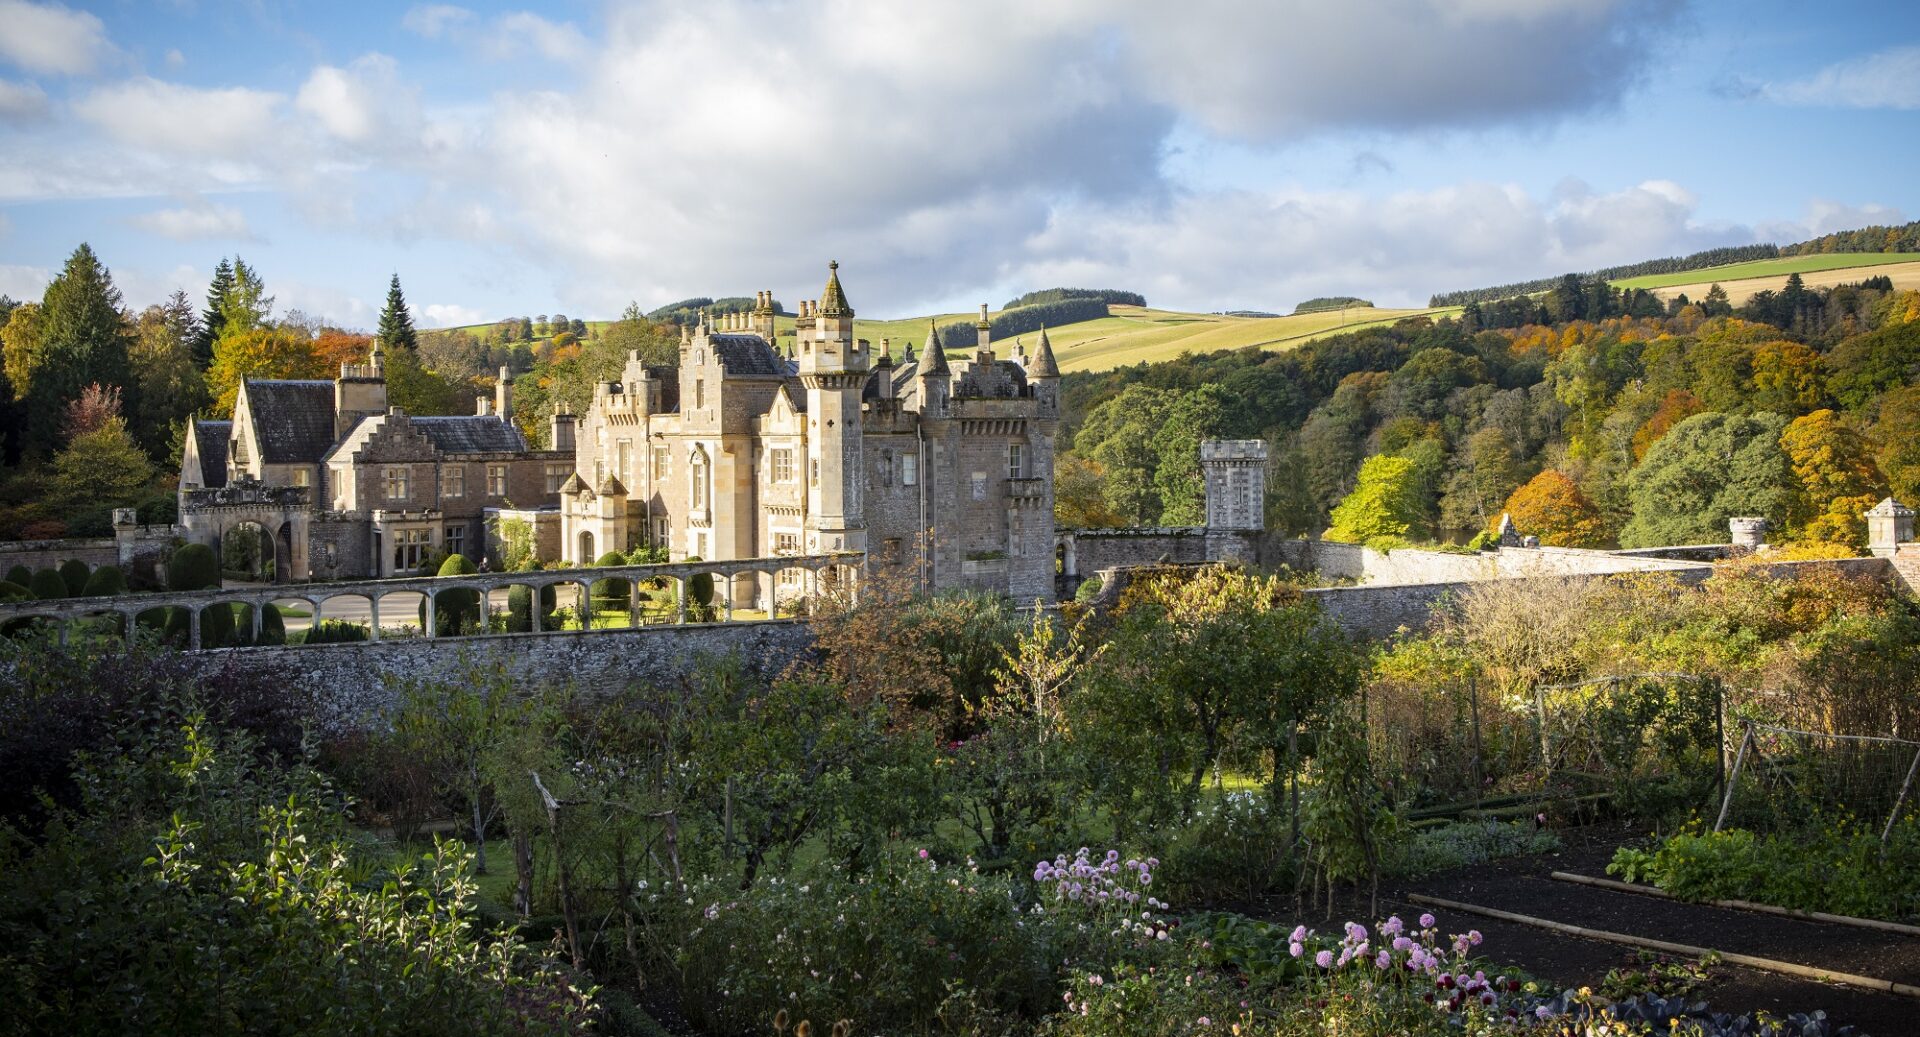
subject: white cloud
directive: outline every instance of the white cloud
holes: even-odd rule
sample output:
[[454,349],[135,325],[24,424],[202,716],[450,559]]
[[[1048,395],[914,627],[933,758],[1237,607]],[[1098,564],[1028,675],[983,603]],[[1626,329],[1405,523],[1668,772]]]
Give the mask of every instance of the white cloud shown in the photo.
[[1759,89],[1760,96],[1782,103],[1809,106],[1830,107],[1920,109],[1920,44],[1890,48],[1870,55],[1833,64],[1806,78],[1779,84],[1769,84]]
[[164,56],[164,62],[169,69],[178,69],[184,67],[186,60],[185,56],[181,50],[176,48],[168,50]]
[[253,237],[244,215],[238,208],[205,203],[160,210],[133,216],[130,222],[139,229],[178,241],[210,239],[249,239]]
[[1185,195],[1166,208],[1074,206],[1061,209],[1047,229],[1026,242],[1026,259],[1009,270],[1008,285],[1095,283],[1127,286],[1164,305],[1209,309],[1245,307],[1280,311],[1315,295],[1354,294],[1384,305],[1424,305],[1427,295],[1754,240],[1750,228],[1701,226],[1692,194],[1671,182],[1655,181],[1603,194],[1578,183],[1566,183],[1550,198],[1537,198],[1513,185],[1471,183],[1383,195],[1354,191],[1224,191]]
[[1098,6],[1088,12],[1112,11],[1150,94],[1174,104],[1216,132],[1254,139],[1275,139],[1329,127],[1475,126],[1544,119],[1610,104],[1637,80],[1658,34],[1679,4],[1668,0],[1348,0],[1249,4],[1238,0],[1131,0],[1116,7]]
[[357,59],[344,69],[332,66],[317,66],[300,89],[294,102],[299,110],[314,117],[329,134],[346,142],[363,145],[390,137],[394,129],[417,118],[416,92],[400,84],[394,59],[372,52]]
[[75,112],[122,143],[151,151],[205,158],[250,158],[273,151],[276,143],[272,129],[284,95],[246,88],[201,89],[142,76],[95,89],[74,104]]
[[39,300],[52,277],[52,272],[49,268],[20,265],[0,264],[0,293],[21,301]]
[[416,5],[409,9],[402,20],[403,27],[426,38],[435,39],[447,34],[453,29],[469,22],[474,15],[469,9],[449,4]]
[[585,36],[570,23],[553,22],[528,12],[516,12],[497,19],[489,29],[494,53],[502,57],[524,57],[530,54],[558,63],[576,60],[587,54],[588,46]]
[[424,319],[424,326],[438,328],[457,327],[481,323],[490,319],[486,313],[464,305],[436,303],[417,308]]
[[0,59],[31,72],[69,74],[83,74],[95,70],[112,51],[102,21],[91,13],[72,10],[61,4],[37,4],[21,0],[0,0]]
[[1801,241],[1840,231],[1870,226],[1889,226],[1907,223],[1907,218],[1901,209],[1874,203],[1851,205],[1824,198],[1814,198],[1809,203],[1803,219],[1762,223],[1759,228],[1762,239],[1784,244]]
[[48,101],[44,92],[37,84],[0,79],[0,121],[20,122],[35,121],[45,116],[48,110]]

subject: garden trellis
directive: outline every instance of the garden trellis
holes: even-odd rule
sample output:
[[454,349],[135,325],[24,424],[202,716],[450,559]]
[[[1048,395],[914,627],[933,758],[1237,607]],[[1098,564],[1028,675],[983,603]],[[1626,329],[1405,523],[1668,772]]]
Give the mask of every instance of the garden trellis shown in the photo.
[[1547,776],[1588,781],[1599,792],[1639,799],[1662,794],[1701,804],[1721,780],[1723,686],[1715,678],[1683,673],[1654,672],[1602,676],[1574,683],[1536,686],[1533,704],[1540,760]]
[[1920,774],[1920,742],[1890,736],[1833,734],[1795,730],[1750,722],[1746,724],[1713,830],[1736,827],[1757,831],[1776,831],[1814,824],[1872,825],[1883,843],[1902,818],[1913,815]]

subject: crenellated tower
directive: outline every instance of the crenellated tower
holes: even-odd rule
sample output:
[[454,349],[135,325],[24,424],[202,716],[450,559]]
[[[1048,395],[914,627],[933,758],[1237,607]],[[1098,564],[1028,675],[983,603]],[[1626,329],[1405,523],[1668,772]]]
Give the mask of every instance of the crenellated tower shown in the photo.
[[862,498],[865,471],[862,444],[862,391],[869,375],[871,361],[866,344],[853,338],[854,315],[839,282],[835,260],[819,301],[802,309],[804,324],[797,329],[797,374],[806,393],[807,492],[806,525],[809,551],[864,550],[866,529]]

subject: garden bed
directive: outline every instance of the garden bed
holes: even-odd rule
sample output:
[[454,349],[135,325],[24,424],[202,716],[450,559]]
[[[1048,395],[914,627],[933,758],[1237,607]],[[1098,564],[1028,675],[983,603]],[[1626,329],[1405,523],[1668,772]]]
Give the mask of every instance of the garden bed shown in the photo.
[[[1405,895],[1418,892],[1591,928],[1713,948],[1910,983],[1920,983],[1920,938],[1656,899],[1553,881],[1549,875],[1556,870],[1600,874],[1616,846],[1636,834],[1622,826],[1608,825],[1562,832],[1568,847],[1558,852],[1496,862],[1404,883],[1382,884],[1379,913],[1420,911]],[[1875,1037],[1888,1037],[1911,1032],[1920,1001],[1725,965],[1716,967],[1697,997],[1728,1013],[1764,1010],[1777,1015],[1823,1009],[1838,1023],[1855,1025]],[[1571,937],[1526,925],[1474,916],[1444,919],[1449,926],[1481,928],[1492,957],[1562,986],[1597,985],[1608,970],[1630,962],[1636,955],[1627,947]],[[1336,907],[1336,914],[1366,911],[1363,895]]]

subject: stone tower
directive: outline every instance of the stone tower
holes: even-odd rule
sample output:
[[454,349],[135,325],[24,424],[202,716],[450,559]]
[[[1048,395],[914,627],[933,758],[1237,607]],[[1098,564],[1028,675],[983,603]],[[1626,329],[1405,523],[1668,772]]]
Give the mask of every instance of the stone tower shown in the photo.
[[1206,440],[1200,444],[1200,463],[1204,481],[1206,505],[1206,526],[1208,530],[1264,530],[1264,500],[1267,447],[1263,440]]
[[384,356],[377,340],[373,345],[368,364],[342,363],[335,385],[335,417],[334,440],[341,440],[363,418],[387,414],[388,397],[384,371]]
[[866,344],[853,338],[853,312],[837,278],[837,261],[830,263],[830,274],[820,300],[811,308],[812,326],[797,329],[797,373],[806,393],[807,495],[806,526],[809,551],[862,550],[866,549],[862,489],[865,472],[862,445],[862,391],[871,367]]

